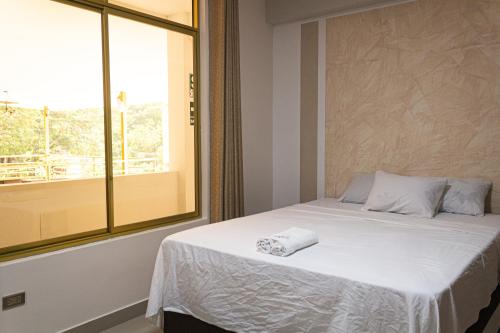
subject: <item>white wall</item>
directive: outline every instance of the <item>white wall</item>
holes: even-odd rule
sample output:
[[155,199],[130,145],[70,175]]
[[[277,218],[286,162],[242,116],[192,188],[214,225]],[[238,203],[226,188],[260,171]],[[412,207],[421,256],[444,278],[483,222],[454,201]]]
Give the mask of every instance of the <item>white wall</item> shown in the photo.
[[164,228],[49,254],[39,256],[4,264],[0,268],[0,294],[5,295],[21,291],[26,291],[27,300],[24,306],[0,313],[0,332],[17,333],[52,333],[63,330],[143,300],[148,297],[151,278],[157,250],[162,239],[171,233],[190,227],[203,224],[203,220],[193,223]]
[[14,261],[0,263],[0,295],[6,295],[26,290],[26,305],[8,311],[0,312],[0,333],[52,333],[63,330],[139,302],[147,298],[156,253],[162,238],[179,230],[207,223],[208,190],[208,94],[207,44],[205,13],[205,1],[201,1],[200,19],[202,41],[201,45],[202,117],[202,218],[194,222],[165,227],[127,236]]
[[265,0],[240,0],[239,4],[240,24],[241,78],[241,91],[243,150],[244,183],[245,205],[245,214],[248,215],[273,209],[273,157],[272,137],[273,125],[272,111],[273,79],[273,27],[265,22]]
[[[301,41],[301,25],[306,22],[301,21],[287,24],[275,25],[274,29],[273,86],[273,129],[274,151],[273,157],[274,163],[273,177],[274,185],[274,209],[300,202],[300,127]],[[326,41],[325,28],[326,30],[325,19],[318,19],[319,23],[318,60],[318,94],[317,173],[317,198],[323,198],[325,194],[325,183],[324,179],[325,165],[324,152],[325,146],[325,72]]]
[[273,47],[273,161],[274,165],[273,176],[274,190],[273,203],[275,209],[300,202],[300,68],[301,28],[299,23],[274,26]]

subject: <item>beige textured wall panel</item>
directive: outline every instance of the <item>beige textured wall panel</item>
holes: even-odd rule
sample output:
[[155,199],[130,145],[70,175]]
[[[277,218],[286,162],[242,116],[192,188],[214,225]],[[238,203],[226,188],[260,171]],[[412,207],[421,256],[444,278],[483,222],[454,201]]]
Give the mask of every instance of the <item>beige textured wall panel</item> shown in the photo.
[[500,0],[420,0],[416,2],[327,20],[327,99],[326,122],[326,173],[327,195],[339,196],[347,186],[353,172],[383,170],[405,174],[462,177],[478,177],[493,180],[492,206],[494,212],[500,213]]

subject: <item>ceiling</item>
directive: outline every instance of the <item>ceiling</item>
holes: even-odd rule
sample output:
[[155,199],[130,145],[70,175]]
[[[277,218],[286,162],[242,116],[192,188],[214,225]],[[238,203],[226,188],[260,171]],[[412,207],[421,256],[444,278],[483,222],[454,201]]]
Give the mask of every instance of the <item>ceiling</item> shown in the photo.
[[416,0],[266,0],[266,18],[268,23],[277,24],[305,20],[320,17],[337,15],[354,11],[395,4],[414,1]]

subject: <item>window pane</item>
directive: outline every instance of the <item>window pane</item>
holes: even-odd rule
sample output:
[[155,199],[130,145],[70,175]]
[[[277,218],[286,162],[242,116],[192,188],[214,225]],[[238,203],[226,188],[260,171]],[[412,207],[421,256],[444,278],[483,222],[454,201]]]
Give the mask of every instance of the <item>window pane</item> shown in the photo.
[[115,16],[109,16],[110,46],[111,90],[112,105],[114,178],[114,224],[118,226],[181,214],[195,211],[195,176],[194,128],[190,116],[190,107],[194,94],[190,87],[193,71],[193,37]]
[[0,26],[0,46],[2,44],[0,69],[0,248],[106,228],[103,109],[102,62],[100,14],[79,8],[47,0],[0,0],[1,15]]
[[132,9],[138,11],[152,15],[172,21],[190,26],[192,25],[192,0],[109,0],[109,3]]

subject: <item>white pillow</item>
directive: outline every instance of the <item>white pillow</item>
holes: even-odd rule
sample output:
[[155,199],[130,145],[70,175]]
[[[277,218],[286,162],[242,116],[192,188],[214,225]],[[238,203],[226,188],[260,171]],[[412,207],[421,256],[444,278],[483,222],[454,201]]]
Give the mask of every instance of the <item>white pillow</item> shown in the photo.
[[353,177],[347,189],[344,193],[339,200],[340,202],[364,204],[367,200],[371,189],[373,185],[375,176],[374,174],[356,173]]
[[448,183],[450,186],[444,197],[441,211],[450,213],[477,216],[484,216],[485,204],[485,200],[493,184],[490,182],[479,180],[471,180],[449,179]]
[[366,203],[362,209],[368,210],[397,213],[429,218],[434,217],[438,209],[445,189],[447,185],[447,180],[443,178],[409,177],[392,174],[381,171],[377,171],[375,175],[375,181]]

